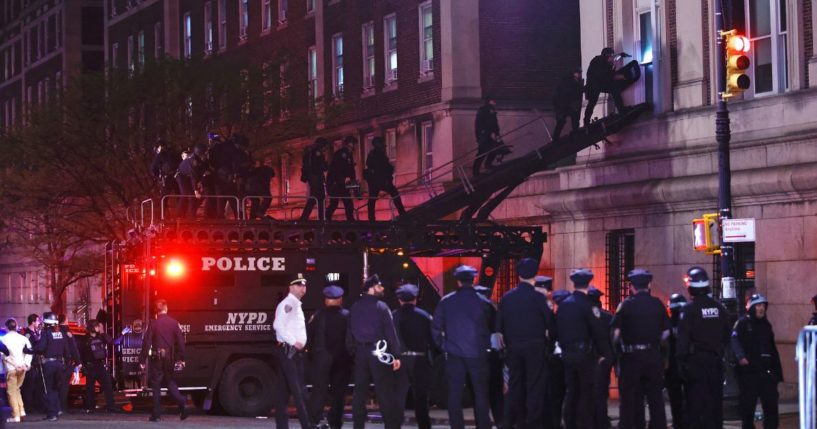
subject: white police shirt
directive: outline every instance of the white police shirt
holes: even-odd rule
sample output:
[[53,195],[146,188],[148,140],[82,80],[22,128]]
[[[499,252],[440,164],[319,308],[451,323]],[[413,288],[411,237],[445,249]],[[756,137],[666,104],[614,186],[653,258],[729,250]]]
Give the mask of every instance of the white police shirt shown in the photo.
[[291,345],[298,343],[305,345],[307,341],[307,335],[304,315],[301,301],[290,293],[285,299],[280,302],[276,309],[275,317],[273,325],[276,334],[276,338],[279,342]]

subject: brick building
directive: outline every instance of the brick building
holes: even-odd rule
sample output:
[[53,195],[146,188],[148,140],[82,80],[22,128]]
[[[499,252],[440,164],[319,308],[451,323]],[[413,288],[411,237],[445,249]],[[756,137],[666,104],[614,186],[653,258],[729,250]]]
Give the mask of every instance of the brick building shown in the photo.
[[[101,71],[104,67],[103,36],[103,5],[101,0],[2,0],[0,6],[0,127],[4,131],[21,125],[32,107],[55,100],[57,92],[75,76],[85,70]],[[47,309],[52,300],[42,268],[0,242],[0,314],[17,317],[20,325],[24,325],[25,316],[31,312],[41,313]],[[67,296],[67,311],[71,320],[81,318],[90,311],[90,305],[99,305],[99,294],[90,294],[95,282],[87,281],[72,289]]]

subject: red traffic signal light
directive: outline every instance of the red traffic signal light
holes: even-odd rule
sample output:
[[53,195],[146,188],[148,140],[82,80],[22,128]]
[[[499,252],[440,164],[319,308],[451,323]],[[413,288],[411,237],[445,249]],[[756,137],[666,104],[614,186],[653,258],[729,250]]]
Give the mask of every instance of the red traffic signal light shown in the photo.
[[737,34],[736,30],[730,30],[721,33],[725,43],[726,51],[726,90],[722,95],[724,100],[748,89],[751,85],[751,81],[749,77],[745,72],[751,65],[750,59],[746,54],[751,50],[751,43],[748,37]]

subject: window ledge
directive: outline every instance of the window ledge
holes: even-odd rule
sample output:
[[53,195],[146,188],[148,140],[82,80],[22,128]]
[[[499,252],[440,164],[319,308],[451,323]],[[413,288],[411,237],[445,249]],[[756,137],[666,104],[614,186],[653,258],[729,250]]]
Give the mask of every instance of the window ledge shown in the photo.
[[272,33],[272,28],[270,27],[266,28],[264,28],[260,33],[261,37],[266,36]]
[[306,19],[314,18],[315,16],[315,11],[314,9],[310,11],[307,11],[304,17]]
[[288,21],[286,20],[282,21],[279,21],[278,23],[277,30],[282,30],[288,27]]
[[398,89],[398,85],[397,81],[391,81],[393,82],[386,83],[384,87],[383,88],[383,92],[390,92]]
[[371,88],[364,88],[362,94],[361,93],[361,98],[367,98],[375,95],[375,88],[373,87],[369,87]]
[[421,73],[418,79],[418,83],[422,83],[434,80],[434,75],[433,71],[429,71],[427,72]]

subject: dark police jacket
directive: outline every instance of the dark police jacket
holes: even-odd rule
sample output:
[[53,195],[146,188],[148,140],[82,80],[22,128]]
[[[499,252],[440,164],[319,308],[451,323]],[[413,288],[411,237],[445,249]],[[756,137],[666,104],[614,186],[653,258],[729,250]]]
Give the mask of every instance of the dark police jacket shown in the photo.
[[649,291],[643,290],[621,302],[611,323],[613,329],[620,329],[620,338],[624,347],[636,345],[649,345],[653,350],[658,351],[664,331],[668,331],[671,327],[666,308],[660,300],[650,295]]
[[346,346],[350,354],[355,354],[356,346],[360,344],[372,345],[381,340],[387,340],[387,351],[397,357],[402,351],[393,322],[391,313],[387,305],[372,295],[365,294],[351,307],[349,318],[349,327],[346,338]]
[[81,348],[80,354],[82,365],[99,365],[104,364],[107,357],[107,346],[112,345],[114,340],[106,334],[102,333],[94,336],[88,335],[85,340],[85,341]]
[[42,355],[47,359],[62,358],[65,363],[72,360],[79,361],[79,357],[76,352],[76,349],[70,346],[71,337],[59,330],[55,332],[48,328],[44,329],[40,340],[31,350],[36,354]]
[[502,335],[506,345],[510,347],[538,342],[544,343],[550,336],[555,327],[555,321],[554,316],[548,305],[546,296],[536,291],[533,286],[525,282],[520,282],[515,288],[505,293],[499,303],[496,321],[496,331]]
[[256,167],[251,170],[246,182],[246,190],[249,195],[271,195],[270,186],[270,182],[275,175],[274,171],[271,167],[264,165]]
[[609,329],[604,329],[600,321],[601,313],[599,309],[593,306],[589,297],[584,292],[574,291],[573,294],[560,303],[556,315],[557,335],[556,339],[562,349],[563,356],[578,353],[589,353],[594,352],[598,355],[610,359],[612,355],[609,337]]
[[487,351],[490,347],[490,339],[495,323],[495,315],[496,311],[490,301],[478,292],[471,286],[463,286],[458,290],[448,294],[438,303],[434,315],[432,329],[433,338],[438,348],[447,353],[464,358],[474,358],[487,357]]
[[345,147],[344,147],[334,153],[332,159],[327,176],[327,186],[344,186],[346,179],[354,180],[356,176],[354,158],[352,152]]
[[150,169],[153,175],[158,178],[163,176],[172,177],[175,173],[181,161],[180,155],[176,152],[168,148],[164,148],[160,153],[156,155],[151,165]]
[[489,138],[493,134],[499,136],[500,130],[497,118],[497,113],[493,105],[487,104],[482,105],[477,112],[475,123],[475,134],[478,141],[485,138]]
[[600,91],[609,89],[614,84],[614,66],[608,62],[606,56],[598,55],[593,58],[590,63],[587,72],[587,91]]
[[721,358],[724,353],[724,348],[728,341],[731,333],[728,320],[727,311],[721,304],[706,295],[694,296],[692,300],[682,308],[680,315],[677,349],[677,355],[680,361],[684,361],[689,355],[702,352],[714,354]]
[[750,364],[743,366],[739,365],[736,367],[738,374],[769,372],[779,381],[783,381],[782,367],[779,354],[776,346],[772,326],[766,317],[759,319],[747,314],[742,317],[736,322],[731,338],[731,346],[737,361],[746,358]]
[[423,353],[429,356],[434,347],[434,343],[432,335],[432,318],[427,312],[411,304],[404,304],[398,309],[393,311],[393,319],[405,353],[407,351]]
[[143,340],[143,346],[140,355],[140,363],[145,363],[151,349],[156,356],[160,356],[160,350],[164,350],[167,354],[167,358],[171,358],[175,361],[180,361],[184,360],[185,346],[184,341],[184,337],[179,326],[179,322],[166,314],[159,314],[157,318],[149,324]]
[[350,312],[339,306],[330,306],[318,310],[309,320],[307,327],[308,348],[313,352],[325,351],[329,353],[336,359],[350,360],[345,344]]
[[558,84],[554,98],[554,108],[560,112],[568,112],[572,111],[576,112],[581,109],[583,89],[583,83],[581,79],[577,80],[573,77],[573,72],[563,77]]
[[318,180],[323,184],[324,178],[324,174],[327,170],[328,166],[321,150],[313,144],[309,146],[304,150],[302,162],[302,174],[301,181],[306,182]]
[[364,173],[364,179],[371,184],[386,184],[391,183],[394,171],[394,168],[391,164],[385,151],[374,147],[368,154],[366,162],[366,170]]

